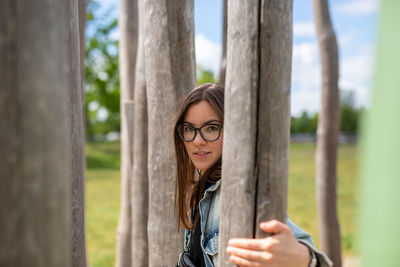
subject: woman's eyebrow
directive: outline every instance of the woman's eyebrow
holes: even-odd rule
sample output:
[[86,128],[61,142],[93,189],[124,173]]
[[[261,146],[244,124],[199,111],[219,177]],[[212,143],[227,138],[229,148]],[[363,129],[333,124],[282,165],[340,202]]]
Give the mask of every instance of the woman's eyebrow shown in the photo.
[[223,123],[218,120],[212,119],[214,120],[210,120],[204,123],[206,124],[214,122]]
[[[207,121],[202,125],[208,124],[214,122],[223,123],[221,121],[214,119]],[[188,124],[193,126],[193,124],[187,121],[183,121],[183,123]]]

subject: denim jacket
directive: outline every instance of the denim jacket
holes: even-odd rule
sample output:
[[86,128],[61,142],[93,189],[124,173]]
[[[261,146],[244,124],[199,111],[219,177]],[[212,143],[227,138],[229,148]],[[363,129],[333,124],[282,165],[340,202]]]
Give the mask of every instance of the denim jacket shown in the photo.
[[[199,204],[200,208],[200,219],[201,233],[200,242],[206,267],[218,267],[218,248],[220,209],[220,189],[221,179],[218,182],[212,185],[205,191],[204,195]],[[333,265],[325,254],[316,249],[314,244],[310,235],[304,231],[287,218],[287,224],[298,241],[304,244],[313,251],[318,259],[318,266],[323,267],[328,267]],[[184,251],[188,251],[188,245],[190,241],[190,230],[185,230]]]

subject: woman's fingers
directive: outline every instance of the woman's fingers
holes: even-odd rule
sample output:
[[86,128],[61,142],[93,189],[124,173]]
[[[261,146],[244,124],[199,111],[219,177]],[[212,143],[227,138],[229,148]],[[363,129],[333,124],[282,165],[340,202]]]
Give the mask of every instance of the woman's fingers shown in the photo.
[[273,255],[265,251],[252,250],[246,249],[230,246],[228,246],[227,250],[228,254],[234,256],[242,258],[249,261],[256,262],[267,262],[271,260]]
[[270,220],[272,221],[262,222],[260,225],[260,229],[264,231],[265,232],[272,234],[278,234],[282,232],[285,232],[290,231],[290,228],[285,224],[277,220]]
[[239,256],[232,255],[229,259],[230,261],[238,266],[243,267],[261,267],[262,265],[262,263],[258,262],[253,262],[243,258],[237,257]]
[[307,266],[309,259],[309,255],[308,248],[297,241],[287,224],[274,220],[259,224],[260,228],[264,231],[273,235],[268,237],[259,239],[251,239],[241,238],[231,239],[228,244],[227,252],[231,255],[230,260],[237,265],[246,267],[255,266]]
[[229,240],[228,246],[232,246],[245,249],[261,251],[266,251],[270,249],[270,247],[274,242],[274,241],[268,238],[258,239],[236,238]]

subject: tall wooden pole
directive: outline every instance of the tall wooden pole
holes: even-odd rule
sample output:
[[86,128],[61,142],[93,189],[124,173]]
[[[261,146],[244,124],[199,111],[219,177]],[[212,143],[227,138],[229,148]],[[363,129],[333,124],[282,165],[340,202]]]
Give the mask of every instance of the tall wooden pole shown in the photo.
[[131,209],[131,185],[133,160],[133,151],[134,147],[133,140],[133,130],[134,124],[133,117],[134,107],[133,103],[134,99],[135,73],[137,49],[137,45],[138,21],[137,16],[138,12],[137,7],[137,0],[120,0],[120,7],[119,25],[121,34],[119,58],[121,89],[121,175],[121,208],[117,232],[117,246],[116,267],[128,267],[132,266],[131,255],[131,228],[132,224]]
[[227,57],[227,26],[228,20],[227,22],[227,17],[228,9],[227,11],[228,4],[228,0],[223,0],[223,17],[222,15],[223,21],[222,41],[222,54],[220,66],[219,80],[218,82],[223,85],[225,84],[226,73]]
[[292,1],[261,1],[259,5],[249,1],[232,0],[228,6],[228,37],[224,135],[222,186],[219,249],[219,266],[231,266],[226,250],[228,239],[235,237],[261,237],[266,235],[258,229],[259,222],[274,219],[286,222],[289,132],[290,112],[289,106],[290,100],[291,53],[292,41]]
[[258,180],[257,191],[257,213],[255,229],[257,237],[267,236],[258,226],[261,222],[274,219],[286,222],[287,212],[287,193],[290,123],[290,94],[292,50],[292,0],[266,0],[262,2],[260,14],[260,47],[259,51],[260,61],[258,107],[258,118],[257,154],[256,171]]
[[148,242],[149,254],[149,266],[153,267],[168,266],[174,266],[183,246],[183,234],[177,232],[177,225],[174,216],[174,174],[173,170],[175,165],[172,131],[173,117],[177,110],[178,100],[191,89],[195,86],[196,81],[195,70],[193,1],[161,0],[144,0],[144,28],[145,35],[144,39],[146,74],[148,121],[148,164],[149,186]]
[[71,245],[72,250],[71,267],[86,267],[86,255],[84,203],[84,169],[85,171],[84,148],[85,144],[83,114],[83,96],[81,76],[81,64],[79,18],[78,5],[78,0],[71,0],[67,2],[69,6],[68,13],[68,22],[65,23],[68,27],[67,34],[67,58],[69,62],[68,67],[68,85],[69,89],[68,106],[68,123],[70,143],[69,150],[70,148],[70,168],[72,184],[71,191],[72,240]]
[[147,99],[146,86],[145,65],[144,42],[143,7],[143,0],[138,0],[139,22],[138,47],[135,78],[134,101],[134,125],[133,136],[135,145],[133,151],[134,160],[132,173],[131,194],[132,219],[131,230],[132,239],[131,244],[132,252],[131,250],[132,266],[135,267],[148,266],[149,261],[147,225],[148,217],[149,186],[148,179],[148,163],[147,159],[148,155],[147,151],[148,147],[148,134]]
[[[86,22],[87,0],[78,0],[79,27],[80,43],[80,51],[81,73],[82,95],[82,105],[83,105],[82,109],[85,111],[85,61],[86,53],[85,38]],[[82,112],[83,118],[84,125],[86,125],[86,121],[85,112]],[[84,129],[84,134],[86,137],[86,129]]]
[[316,172],[318,219],[320,242],[321,249],[326,252],[328,256],[333,262],[335,266],[341,266],[341,257],[340,230],[336,202],[336,190],[337,180],[336,175],[338,139],[340,123],[339,92],[338,83],[339,72],[338,53],[338,48],[335,33],[332,26],[329,13],[329,9],[327,0],[313,0],[314,16],[318,39],[320,49],[322,72],[322,104],[319,119],[317,133]]
[[12,267],[23,266],[54,266],[71,267],[71,233],[70,198],[71,186],[68,149],[69,141],[67,102],[69,89],[66,75],[68,68],[66,33],[68,29],[68,1],[16,1],[8,0],[0,2],[0,68],[0,83],[3,87],[0,91],[0,146],[2,150],[0,154],[0,237],[0,265]]

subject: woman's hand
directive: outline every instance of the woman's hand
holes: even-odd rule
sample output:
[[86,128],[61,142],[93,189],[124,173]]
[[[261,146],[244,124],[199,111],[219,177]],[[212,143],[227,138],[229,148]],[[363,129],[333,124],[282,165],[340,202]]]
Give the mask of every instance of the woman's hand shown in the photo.
[[309,254],[309,249],[303,244],[298,242],[287,225],[276,220],[272,220],[260,224],[260,229],[273,235],[260,239],[253,239],[237,238],[229,240],[227,251],[230,256],[230,261],[237,265],[247,267],[259,267],[263,266],[274,267],[272,266],[281,267],[290,267],[294,266],[299,267],[307,267],[310,259]]

